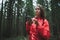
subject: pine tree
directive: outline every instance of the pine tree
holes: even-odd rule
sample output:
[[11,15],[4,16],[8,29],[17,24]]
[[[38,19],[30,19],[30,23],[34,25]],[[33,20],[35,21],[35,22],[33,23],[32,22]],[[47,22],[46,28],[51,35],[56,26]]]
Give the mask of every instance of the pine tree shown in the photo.
[[51,4],[52,12],[51,10],[52,14],[52,18],[53,26],[53,31],[54,33],[53,34],[56,38],[56,40],[59,40],[60,30],[59,32],[60,28],[59,30],[60,26],[59,28],[60,24],[59,21],[60,23],[59,19],[60,20],[59,16],[60,14],[59,9],[60,11],[60,5],[58,4],[60,4],[59,0],[51,0]]

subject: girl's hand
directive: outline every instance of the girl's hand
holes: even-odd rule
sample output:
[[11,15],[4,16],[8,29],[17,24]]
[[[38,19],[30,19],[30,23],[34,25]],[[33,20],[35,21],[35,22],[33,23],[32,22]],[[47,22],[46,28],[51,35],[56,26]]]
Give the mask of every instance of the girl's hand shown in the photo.
[[38,25],[38,20],[36,18],[32,18],[32,22],[37,25]]
[[26,22],[29,26],[30,25],[34,22],[31,21],[33,20],[31,19]]

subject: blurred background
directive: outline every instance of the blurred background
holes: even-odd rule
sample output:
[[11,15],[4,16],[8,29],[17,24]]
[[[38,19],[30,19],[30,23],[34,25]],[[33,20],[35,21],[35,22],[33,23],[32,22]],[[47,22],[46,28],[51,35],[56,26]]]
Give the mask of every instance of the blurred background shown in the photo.
[[50,26],[51,36],[50,40],[60,40],[60,0],[0,0],[0,40],[27,40],[28,39],[25,27],[25,24],[26,16],[28,16],[28,15],[32,17],[36,14],[33,13],[35,13],[34,9],[37,3],[41,4],[42,5],[43,5],[45,13],[45,15],[47,19],[49,22]]

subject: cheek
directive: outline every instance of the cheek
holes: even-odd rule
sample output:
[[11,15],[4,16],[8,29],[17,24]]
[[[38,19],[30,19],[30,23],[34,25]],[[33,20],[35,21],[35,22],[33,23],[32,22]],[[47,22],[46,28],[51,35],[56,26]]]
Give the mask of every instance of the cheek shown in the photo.
[[37,11],[40,13],[40,10]]

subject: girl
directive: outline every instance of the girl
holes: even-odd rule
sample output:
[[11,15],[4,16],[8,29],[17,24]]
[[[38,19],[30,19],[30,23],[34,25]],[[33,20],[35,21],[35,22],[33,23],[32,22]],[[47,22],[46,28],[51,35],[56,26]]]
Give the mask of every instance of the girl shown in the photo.
[[26,30],[29,36],[29,40],[49,40],[50,36],[50,33],[49,24],[47,20],[44,15],[44,11],[42,7],[42,5],[38,4],[37,5],[35,9],[35,14],[36,14],[32,19],[32,21],[27,21],[26,24]]

